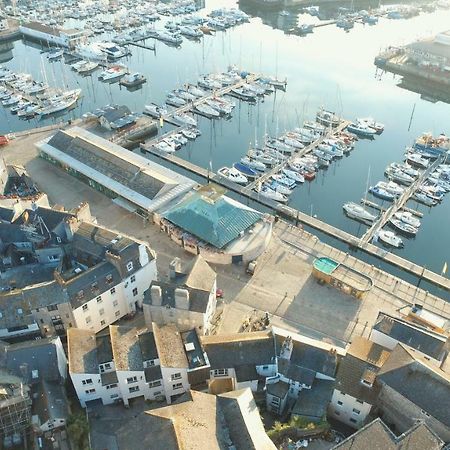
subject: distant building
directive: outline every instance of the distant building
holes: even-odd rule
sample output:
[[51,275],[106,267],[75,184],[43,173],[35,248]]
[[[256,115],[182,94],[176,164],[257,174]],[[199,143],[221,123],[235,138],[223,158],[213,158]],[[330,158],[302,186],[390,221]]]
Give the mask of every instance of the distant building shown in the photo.
[[215,272],[199,254],[188,267],[182,269],[179,258],[175,258],[170,264],[168,281],[153,281],[149,289],[145,292],[143,305],[145,320],[148,327],[154,322],[159,325],[172,323],[176,324],[179,330],[183,331],[194,328],[198,328],[202,334],[208,334],[211,326],[211,321],[214,315],[216,307],[216,301],[217,277]]
[[379,392],[379,388],[375,383],[375,379],[378,373],[390,355],[390,350],[380,345],[370,341],[362,337],[355,337],[349,347],[345,356],[341,362],[336,377],[336,383],[328,412],[329,416],[346,424],[354,428],[359,428],[364,425],[376,402]]
[[183,396],[178,403],[169,406],[148,411],[148,421],[158,425],[159,432],[154,434],[154,448],[163,448],[167,450],[178,450],[190,448],[202,448],[210,450],[223,450],[232,448],[238,450],[276,450],[275,445],[266,434],[254,398],[249,388],[233,392],[221,394],[217,396],[199,392],[191,391]]
[[99,116],[99,122],[102,127],[108,130],[117,130],[135,123],[136,118],[132,115],[130,110],[127,106],[123,105],[121,106],[112,106],[105,108]]
[[69,29],[63,29],[56,27],[48,26],[38,22],[28,22],[20,26],[19,29],[22,34],[28,38],[34,39],[52,45],[73,49],[78,45],[86,41],[88,35],[85,30]]
[[395,450],[441,450],[444,446],[444,442],[424,423],[419,421],[409,429],[397,437],[386,425],[381,419],[377,418],[343,441],[331,448],[334,450],[368,450],[372,449]]

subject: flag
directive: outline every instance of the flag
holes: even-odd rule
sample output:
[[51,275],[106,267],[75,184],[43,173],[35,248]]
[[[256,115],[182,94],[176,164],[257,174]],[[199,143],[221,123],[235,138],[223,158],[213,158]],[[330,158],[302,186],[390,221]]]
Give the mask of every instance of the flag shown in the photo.
[[442,270],[442,275],[445,275],[447,271],[447,262],[445,262]]

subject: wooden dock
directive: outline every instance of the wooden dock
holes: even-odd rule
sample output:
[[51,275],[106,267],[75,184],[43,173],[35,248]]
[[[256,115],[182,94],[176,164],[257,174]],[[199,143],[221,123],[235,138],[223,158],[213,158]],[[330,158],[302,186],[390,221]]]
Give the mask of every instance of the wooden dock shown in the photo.
[[262,205],[272,210],[278,215],[283,217],[296,224],[301,224],[319,231],[348,245],[353,249],[357,249],[362,251],[369,255],[377,258],[422,280],[430,283],[446,291],[450,291],[450,280],[425,268],[394,254],[387,251],[368,242],[362,242],[361,239],[353,235],[293,208],[262,196],[244,186],[238,185],[221,176],[174,155],[161,152],[153,147],[146,147],[144,143],[141,146],[142,151],[147,152],[172,164],[189,172],[213,182]]
[[442,158],[438,158],[425,170],[419,176],[403,193],[399,198],[395,200],[391,206],[385,211],[381,215],[364,234],[361,238],[361,244],[363,245],[366,243],[371,242],[374,237],[399,210],[403,208],[406,203],[415,193],[424,182],[435,169],[442,162]]

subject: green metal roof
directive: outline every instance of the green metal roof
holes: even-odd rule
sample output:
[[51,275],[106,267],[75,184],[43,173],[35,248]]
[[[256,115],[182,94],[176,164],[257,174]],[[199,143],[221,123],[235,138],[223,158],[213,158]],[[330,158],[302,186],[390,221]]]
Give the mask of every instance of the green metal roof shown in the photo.
[[261,214],[227,198],[221,197],[214,201],[206,198],[199,194],[194,194],[165,213],[164,217],[175,225],[218,248],[222,248],[227,244],[238,237],[240,233],[248,228],[262,218]]
[[319,257],[321,258],[317,258],[314,262],[314,267],[320,271],[327,274],[331,274],[339,265],[339,263],[329,258],[325,257]]

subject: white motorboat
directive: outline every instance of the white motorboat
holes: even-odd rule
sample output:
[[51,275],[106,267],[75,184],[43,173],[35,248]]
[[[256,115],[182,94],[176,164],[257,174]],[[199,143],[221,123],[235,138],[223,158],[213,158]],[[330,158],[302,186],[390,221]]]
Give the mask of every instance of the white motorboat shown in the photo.
[[190,38],[194,38],[197,39],[202,37],[203,36],[203,32],[198,28],[189,26],[180,26],[179,29],[180,34]]
[[291,137],[287,134],[279,139],[287,145],[292,147],[296,149],[301,149],[305,147],[305,145],[301,142],[297,140],[293,137]]
[[121,47],[114,43],[110,42],[103,42],[97,44],[99,48],[102,52],[106,54],[108,59],[113,59],[115,60],[123,57],[127,55],[129,53],[128,52],[125,48]]
[[205,103],[220,113],[220,114],[227,115],[231,114],[235,106],[235,104],[231,102],[229,102],[223,99],[213,98],[212,99],[208,99]]
[[275,165],[278,161],[275,157],[268,153],[263,151],[254,150],[250,150],[248,154],[249,157],[259,162],[261,162],[265,165],[270,167]]
[[285,175],[280,174],[276,174],[270,177],[278,183],[289,188],[290,189],[294,189],[296,186],[296,181],[291,178]]
[[377,132],[376,130],[366,125],[365,123],[357,122],[358,123],[353,123],[349,125],[348,124],[347,130],[359,136],[363,137],[367,137],[369,138],[374,136]]
[[172,153],[176,151],[176,148],[174,143],[172,142],[168,142],[165,140],[163,140],[158,143],[154,145],[154,147],[163,152],[168,153]]
[[229,180],[234,182],[238,184],[247,184],[248,180],[246,176],[245,176],[235,168],[222,167],[222,168],[218,170],[218,174]]
[[92,61],[88,61],[78,68],[78,73],[83,74],[91,73],[99,67],[99,64],[96,62]]
[[6,107],[8,107],[14,105],[18,103],[22,100],[22,96],[18,95],[13,95],[8,98],[2,101],[2,105]]
[[120,65],[116,65],[108,68],[100,73],[98,79],[104,82],[110,82],[117,81],[128,73],[128,69],[125,67]]
[[402,248],[404,245],[402,239],[395,234],[394,232],[386,230],[380,229],[382,230],[379,230],[374,239],[378,239],[379,240],[385,244],[391,246],[395,248]]
[[418,228],[406,223],[399,219],[397,219],[393,217],[389,221],[389,225],[393,227],[400,232],[408,235],[409,236],[414,236],[418,233]]
[[187,102],[191,102],[195,100],[196,100],[197,97],[188,91],[186,90],[180,89],[178,89],[174,91],[173,92],[174,95],[183,99],[187,101]]
[[376,187],[380,188],[396,196],[399,196],[403,194],[405,189],[396,183],[392,181],[387,182],[383,181],[381,181],[376,184]]
[[281,184],[274,180],[264,183],[263,186],[265,186],[276,192],[278,192],[284,195],[289,196],[292,194],[293,190],[284,185]]
[[78,100],[81,94],[81,89],[75,89],[77,90],[68,91],[59,96],[55,97],[55,100],[50,100],[48,104],[39,108],[36,112],[41,118],[46,116],[67,110],[73,106]]
[[280,203],[285,203],[289,200],[288,199],[285,195],[281,193],[271,189],[267,186],[263,186],[259,191],[257,191],[259,195],[263,196],[272,200],[276,201]]
[[348,217],[357,220],[370,224],[374,222],[377,218],[377,216],[371,213],[366,209],[362,206],[353,202],[348,202],[343,205],[344,211]]
[[123,86],[130,88],[142,85],[143,84],[147,81],[145,76],[140,73],[136,72],[134,73],[125,75],[121,80],[120,83]]
[[192,85],[190,85],[187,87],[187,91],[196,97],[199,98],[206,96],[206,92],[196,86]]
[[182,114],[174,114],[173,117],[174,119],[182,124],[191,126],[196,127],[197,125],[197,121],[191,116],[185,113],[180,113]]
[[168,32],[164,31],[160,31],[159,33],[158,31],[157,39],[158,39],[168,44],[175,45],[177,46],[181,44],[183,40],[181,36],[178,34]]
[[153,103],[144,106],[144,113],[151,116],[155,118],[159,118],[167,114],[168,113],[167,109],[164,108],[157,105]]
[[421,203],[427,206],[433,206],[437,205],[438,202],[427,195],[421,192],[417,192],[413,195],[413,199],[420,203]]
[[425,158],[423,158],[420,154],[416,153],[408,153],[406,157],[407,162],[417,167],[422,168],[427,168],[429,164],[429,160]]
[[183,136],[190,140],[195,140],[197,136],[197,134],[191,130],[187,129],[182,129],[180,132]]
[[186,145],[188,141],[188,139],[180,133],[179,133],[172,135],[172,139],[175,143],[179,143],[181,145]]
[[87,63],[87,61],[82,59],[82,60],[76,62],[70,65],[71,69],[77,72],[81,67]]
[[264,163],[248,156],[246,156],[241,158],[240,162],[255,170],[261,171],[265,171],[267,167]]
[[401,170],[388,168],[385,173],[389,179],[398,183],[400,183],[404,185],[411,185],[414,180],[414,178]]
[[371,128],[375,130],[377,134],[381,134],[384,130],[385,127],[384,124],[377,122],[372,118],[370,117],[367,117],[363,118],[359,118],[357,119],[357,123],[362,124],[367,127]]
[[175,94],[169,93],[166,99],[166,102],[167,104],[178,108],[179,107],[186,105],[187,101],[182,98],[174,95]]
[[220,117],[220,113],[215,109],[208,105],[203,103],[204,104],[199,104],[194,107],[194,112],[208,118],[216,118]]
[[63,56],[64,52],[62,49],[52,49],[47,53],[47,57],[51,62],[51,60],[55,60],[60,58]]
[[292,179],[298,183],[304,183],[305,180],[303,176],[298,172],[284,168],[285,169],[282,169],[283,174]]
[[326,127],[323,125],[314,121],[304,121],[303,126],[304,128],[312,131],[315,133],[324,134],[326,130]]
[[420,228],[421,224],[420,220],[412,215],[413,214],[407,211],[397,211],[394,215],[395,218],[400,220],[405,223],[410,225],[416,228]]
[[338,126],[340,122],[340,118],[334,113],[323,108],[321,108],[316,115],[316,122],[327,127],[331,127],[333,128]]

